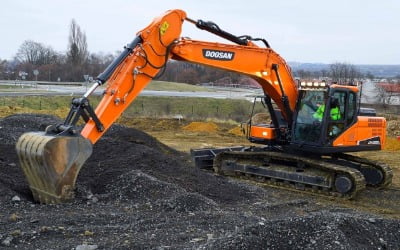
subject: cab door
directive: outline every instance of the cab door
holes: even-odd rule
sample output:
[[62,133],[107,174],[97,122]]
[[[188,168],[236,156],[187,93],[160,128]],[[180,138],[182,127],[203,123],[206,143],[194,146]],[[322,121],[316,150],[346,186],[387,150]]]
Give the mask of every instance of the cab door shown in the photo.
[[[332,89],[329,98],[329,105],[328,107],[331,113],[325,112],[327,125],[325,131],[325,139],[327,144],[332,145],[333,141],[346,131],[349,127],[355,123],[357,119],[357,109],[356,94],[348,89]],[[337,102],[337,107],[332,104]],[[340,112],[339,115],[336,115],[336,111]],[[331,111],[335,109],[335,113]]]
[[322,143],[321,138],[323,138],[323,129],[324,112],[317,117],[315,114],[319,110],[321,110],[321,105],[325,106],[328,94],[326,90],[316,89],[309,89],[305,90],[301,90],[299,94],[299,98],[297,109],[298,111],[295,117],[293,128],[292,138],[292,142],[302,144],[321,145]]

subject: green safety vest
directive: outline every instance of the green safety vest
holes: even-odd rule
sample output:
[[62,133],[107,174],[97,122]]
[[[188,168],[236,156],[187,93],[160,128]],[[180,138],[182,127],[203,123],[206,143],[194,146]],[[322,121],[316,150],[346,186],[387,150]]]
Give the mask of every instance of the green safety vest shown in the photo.
[[334,107],[336,108],[332,108],[330,111],[330,115],[332,120],[337,120],[341,119],[341,116],[340,111],[338,107]]
[[[320,105],[317,110],[313,115],[313,117],[319,121],[322,121],[323,116],[325,108],[325,105]],[[338,107],[337,107],[330,109],[330,116],[332,120],[337,120],[341,119],[341,116],[340,111]]]

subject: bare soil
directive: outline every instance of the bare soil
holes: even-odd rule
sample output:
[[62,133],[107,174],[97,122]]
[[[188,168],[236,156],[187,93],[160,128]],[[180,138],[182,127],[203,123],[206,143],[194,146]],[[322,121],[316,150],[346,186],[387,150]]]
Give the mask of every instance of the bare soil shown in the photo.
[[[70,203],[55,205],[42,205],[34,202],[19,165],[15,150],[15,142],[23,132],[43,130],[47,125],[57,123],[58,119],[52,116],[20,114],[6,117],[0,120],[0,248],[5,249],[400,249],[400,187],[397,179],[393,186],[383,190],[367,189],[350,202],[307,195],[297,192],[263,186],[237,179],[231,179],[194,168],[186,149],[197,143],[197,148],[209,144],[214,146],[245,143],[243,137],[226,135],[234,126],[219,125],[216,132],[183,131],[181,127],[189,125],[184,121],[166,120],[131,121],[130,125],[142,130],[115,124],[94,147],[94,152],[82,169],[77,181],[75,200]],[[386,151],[372,155],[379,160],[389,158],[394,166],[395,176],[399,176],[399,151]]]

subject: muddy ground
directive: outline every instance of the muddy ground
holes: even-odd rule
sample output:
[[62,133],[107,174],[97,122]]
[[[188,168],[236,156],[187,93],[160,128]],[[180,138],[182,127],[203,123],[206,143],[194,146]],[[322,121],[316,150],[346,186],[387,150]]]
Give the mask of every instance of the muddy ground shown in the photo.
[[260,186],[238,179],[228,179],[193,167],[188,154],[177,151],[161,143],[149,135],[136,129],[114,125],[94,147],[94,152],[82,169],[77,181],[76,198],[72,203],[56,205],[42,205],[34,202],[19,165],[14,147],[17,139],[23,132],[42,130],[49,124],[58,123],[56,118],[44,115],[13,115],[0,120],[0,249],[7,249],[400,249],[400,190],[396,185],[383,190],[366,189],[352,202],[306,195],[296,192]]

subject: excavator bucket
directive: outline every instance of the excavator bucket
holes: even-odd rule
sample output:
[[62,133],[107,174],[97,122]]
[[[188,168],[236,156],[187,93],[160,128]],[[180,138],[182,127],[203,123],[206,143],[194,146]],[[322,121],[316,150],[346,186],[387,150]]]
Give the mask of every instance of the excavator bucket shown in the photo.
[[18,154],[21,167],[26,177],[35,200],[41,203],[50,204],[65,202],[74,198],[74,189],[77,176],[82,166],[92,152],[92,145],[90,141],[79,135],[71,136],[48,135],[44,132],[29,132],[22,135],[19,139],[16,145],[17,154]]

